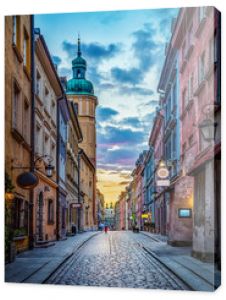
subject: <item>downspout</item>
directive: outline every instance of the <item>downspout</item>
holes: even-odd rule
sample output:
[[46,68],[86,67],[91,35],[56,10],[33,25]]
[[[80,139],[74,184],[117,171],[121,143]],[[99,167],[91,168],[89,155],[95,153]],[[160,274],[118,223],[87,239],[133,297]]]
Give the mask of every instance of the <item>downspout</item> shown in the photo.
[[[81,153],[81,149],[79,149],[78,152],[78,203],[81,203],[81,196],[80,191],[81,193],[80,180],[80,165]],[[79,208],[78,211],[78,225],[77,223],[78,229],[78,233],[81,229],[81,212],[82,208]]]
[[[30,27],[31,35],[31,54],[30,52],[31,58],[31,118],[30,141],[31,145],[30,166],[30,172],[34,172],[34,156],[35,148],[34,150],[35,144],[35,129],[34,131],[35,123],[34,125],[35,119],[35,99],[34,95],[35,83],[34,76],[35,72],[34,51],[35,51],[34,44],[34,15],[30,15],[31,21]],[[34,230],[33,226],[34,220],[33,214],[34,202],[34,193],[33,188],[31,191],[30,189],[29,216],[29,249],[32,249],[34,246]]]
[[60,194],[60,190],[59,192],[60,186],[59,178],[60,162],[59,158],[60,148],[60,140],[61,142],[60,133],[60,126],[59,122],[60,110],[60,103],[61,98],[59,99],[57,99],[57,140],[56,159],[56,177],[57,181],[56,202],[56,239],[58,240],[60,239],[59,230],[59,212]]

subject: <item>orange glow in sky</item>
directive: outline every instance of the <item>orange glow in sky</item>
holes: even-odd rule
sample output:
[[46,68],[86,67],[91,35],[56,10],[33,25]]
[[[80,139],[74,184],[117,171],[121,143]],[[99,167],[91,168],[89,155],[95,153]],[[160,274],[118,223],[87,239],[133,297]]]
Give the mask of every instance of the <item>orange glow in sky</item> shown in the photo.
[[132,173],[129,171],[119,171],[111,170],[97,169],[97,187],[104,196],[105,203],[111,204],[110,203],[112,202],[113,204],[117,201],[119,196],[122,191],[125,191],[125,187],[130,183],[131,179],[132,179],[130,175]]

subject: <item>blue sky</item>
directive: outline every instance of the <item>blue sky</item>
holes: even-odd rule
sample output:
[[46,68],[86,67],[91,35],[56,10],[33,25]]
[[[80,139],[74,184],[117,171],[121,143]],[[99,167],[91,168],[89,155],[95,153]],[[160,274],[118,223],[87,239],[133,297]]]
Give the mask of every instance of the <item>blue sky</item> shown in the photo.
[[88,66],[86,78],[93,82],[95,93],[99,100],[99,105],[97,109],[97,158],[98,168],[108,170],[131,171],[140,152],[147,148],[148,138],[152,125],[152,121],[158,101],[157,86],[164,59],[165,44],[170,38],[171,19],[178,14],[178,9],[157,9],[153,10],[143,10],[85,13],[55,14],[35,15],[35,26],[40,28],[54,60],[58,65],[58,71],[60,75],[65,75],[70,79],[72,75],[71,62],[76,55],[77,37],[79,32],[81,39],[81,47],[83,56],[87,61]]

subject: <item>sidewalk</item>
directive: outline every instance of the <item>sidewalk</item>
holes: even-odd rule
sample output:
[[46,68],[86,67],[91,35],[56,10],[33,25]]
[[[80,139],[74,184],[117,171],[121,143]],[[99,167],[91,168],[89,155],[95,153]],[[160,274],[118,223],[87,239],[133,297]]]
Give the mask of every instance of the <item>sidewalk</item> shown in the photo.
[[5,282],[13,282],[38,283],[42,283],[65,261],[80,247],[87,241],[100,232],[96,231],[94,232],[86,232],[72,237],[68,237],[67,240],[61,241],[57,241],[55,245],[47,248],[35,248],[32,250],[23,252],[17,256],[15,262],[5,265]]
[[182,280],[186,284],[193,290],[202,291],[213,291],[220,286],[221,282],[221,275],[220,271],[216,270],[214,265],[210,263],[205,263],[191,256],[192,247],[173,247],[167,244],[167,240],[165,236],[160,235],[141,231],[142,234],[149,237],[153,242],[150,247],[150,244],[144,247],[147,252],[165,266]]

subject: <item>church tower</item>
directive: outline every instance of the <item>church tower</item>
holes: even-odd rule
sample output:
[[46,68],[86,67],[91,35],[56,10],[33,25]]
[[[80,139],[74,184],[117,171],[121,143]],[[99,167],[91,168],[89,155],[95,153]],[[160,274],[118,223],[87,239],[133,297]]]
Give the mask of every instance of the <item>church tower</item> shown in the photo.
[[95,112],[98,101],[97,97],[94,94],[94,89],[92,83],[86,79],[86,71],[87,67],[86,60],[82,57],[80,41],[80,38],[78,38],[77,56],[72,62],[73,78],[67,82],[67,90],[66,88],[67,99],[73,101],[77,106],[79,122],[82,130],[83,138],[83,142],[79,145],[84,151],[94,166],[96,168],[96,135],[95,116]]

